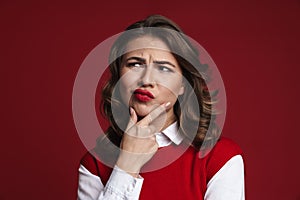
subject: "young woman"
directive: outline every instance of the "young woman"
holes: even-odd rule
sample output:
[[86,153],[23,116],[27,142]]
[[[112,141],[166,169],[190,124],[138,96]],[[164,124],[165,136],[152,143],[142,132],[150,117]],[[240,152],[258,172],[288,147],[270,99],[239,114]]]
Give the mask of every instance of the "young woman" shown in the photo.
[[239,200],[244,199],[244,169],[241,149],[234,142],[225,138],[219,138],[220,132],[215,122],[215,116],[213,105],[217,96],[213,92],[209,91],[207,85],[208,77],[206,73],[208,66],[200,63],[198,53],[179,27],[172,21],[162,16],[152,15],[129,26],[112,45],[110,56],[110,68],[111,76],[103,90],[102,95],[103,100],[101,109],[110,122],[110,126],[104,135],[97,140],[97,146],[83,157],[79,170],[78,199],[86,200],[115,199],[174,199]]

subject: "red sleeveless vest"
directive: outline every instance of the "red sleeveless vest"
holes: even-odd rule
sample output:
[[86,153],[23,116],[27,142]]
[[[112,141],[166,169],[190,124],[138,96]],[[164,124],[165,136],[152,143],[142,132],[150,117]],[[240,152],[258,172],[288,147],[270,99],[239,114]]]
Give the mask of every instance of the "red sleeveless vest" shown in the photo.
[[[225,138],[221,138],[214,147],[205,157],[201,158],[199,156],[199,152],[192,147],[190,147],[176,160],[167,166],[158,170],[139,174],[144,178],[143,184],[139,200],[165,199],[188,199],[190,200],[195,199],[199,200],[203,199],[207,188],[207,184],[212,177],[219,171],[226,162],[236,155],[242,155],[242,151],[237,144],[230,140]],[[105,186],[113,169],[104,164],[93,156],[89,151],[81,160],[81,164],[96,176],[100,176],[102,182]],[[169,145],[171,146],[160,148],[166,151],[163,152],[159,150],[149,162],[143,167],[148,167],[154,164],[154,165],[165,159],[180,148],[180,146],[174,145]]]

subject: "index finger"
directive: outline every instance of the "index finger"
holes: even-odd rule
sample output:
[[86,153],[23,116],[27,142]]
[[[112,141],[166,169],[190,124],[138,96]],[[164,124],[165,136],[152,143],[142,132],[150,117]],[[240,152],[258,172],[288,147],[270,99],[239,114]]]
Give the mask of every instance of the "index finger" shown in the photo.
[[152,111],[140,121],[139,122],[138,124],[141,126],[147,126],[154,120],[164,112],[165,112],[168,107],[170,104],[170,102],[168,102],[166,103],[161,105],[156,108]]

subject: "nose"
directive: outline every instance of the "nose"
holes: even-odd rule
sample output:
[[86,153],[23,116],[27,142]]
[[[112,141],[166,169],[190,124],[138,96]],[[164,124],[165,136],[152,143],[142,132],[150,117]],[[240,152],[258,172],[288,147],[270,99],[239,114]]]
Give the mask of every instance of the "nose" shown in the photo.
[[153,70],[151,64],[145,67],[143,72],[141,76],[140,83],[141,86],[147,86],[154,87],[155,83]]

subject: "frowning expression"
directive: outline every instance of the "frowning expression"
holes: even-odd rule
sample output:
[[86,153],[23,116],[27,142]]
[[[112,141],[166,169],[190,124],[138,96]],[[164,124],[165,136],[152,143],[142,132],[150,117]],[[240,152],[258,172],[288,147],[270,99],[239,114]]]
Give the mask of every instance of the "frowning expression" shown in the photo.
[[[126,47],[128,53],[123,55],[120,71],[121,76],[120,83],[120,91],[122,100],[125,104],[134,108],[139,117],[143,117],[145,116],[158,105],[168,102],[172,105],[167,112],[167,118],[174,119],[173,106],[176,102],[178,96],[184,94],[184,89],[182,73],[181,69],[177,61],[165,43],[160,39],[148,36],[143,36],[129,42]],[[144,47],[146,43],[147,48]],[[144,48],[139,48],[140,46]]]

